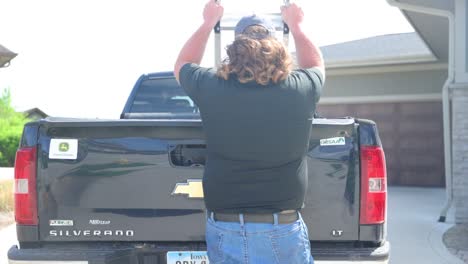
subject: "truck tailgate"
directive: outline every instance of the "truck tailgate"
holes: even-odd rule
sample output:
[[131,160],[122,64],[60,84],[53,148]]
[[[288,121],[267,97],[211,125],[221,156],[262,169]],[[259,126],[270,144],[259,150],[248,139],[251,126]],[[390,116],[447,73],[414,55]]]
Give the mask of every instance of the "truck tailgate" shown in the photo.
[[[205,149],[201,121],[162,120],[90,120],[48,119],[40,123],[37,179],[40,239],[46,241],[204,241],[204,207],[201,188]],[[318,119],[314,121],[308,156],[309,186],[303,216],[309,228],[310,240],[339,240],[351,241],[359,239],[359,179],[358,140],[355,123],[353,119],[334,120]],[[72,156],[59,156],[71,152]]]

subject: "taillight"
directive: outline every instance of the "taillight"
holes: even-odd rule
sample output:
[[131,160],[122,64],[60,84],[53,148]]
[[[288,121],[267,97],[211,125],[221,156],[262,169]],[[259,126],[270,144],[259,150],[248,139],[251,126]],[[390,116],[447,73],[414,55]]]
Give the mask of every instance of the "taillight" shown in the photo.
[[377,146],[362,146],[360,154],[361,166],[361,199],[360,222],[362,224],[379,224],[384,223],[386,214],[387,196],[387,181],[385,157],[382,147]]
[[15,188],[14,192],[15,198],[15,218],[18,225],[38,225],[37,208],[36,183],[36,163],[37,151],[36,147],[26,147],[18,150],[16,154],[15,167]]

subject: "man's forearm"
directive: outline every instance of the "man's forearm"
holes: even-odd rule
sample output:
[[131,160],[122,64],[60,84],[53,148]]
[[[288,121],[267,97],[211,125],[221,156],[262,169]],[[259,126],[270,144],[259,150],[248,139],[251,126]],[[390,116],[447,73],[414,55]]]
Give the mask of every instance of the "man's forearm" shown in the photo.
[[322,54],[320,50],[310,39],[303,31],[300,25],[290,28],[292,34],[294,38],[296,49],[296,53],[298,65],[301,68],[305,68],[318,67],[324,70],[324,64]]
[[183,65],[187,63],[191,63],[200,64],[204,54],[205,50],[211,31],[213,27],[207,23],[203,23],[193,35],[187,41],[180,52],[174,68],[174,73],[177,79],[179,78],[179,72]]

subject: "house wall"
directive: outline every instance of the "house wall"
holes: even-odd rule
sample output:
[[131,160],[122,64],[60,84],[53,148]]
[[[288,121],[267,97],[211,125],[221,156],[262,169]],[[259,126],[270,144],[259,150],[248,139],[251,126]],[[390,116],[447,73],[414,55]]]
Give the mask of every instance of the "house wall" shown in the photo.
[[468,130],[468,34],[468,27],[467,23],[468,11],[468,5],[466,0],[456,0],[455,23],[455,67],[455,83],[453,84],[452,109],[452,139],[453,191],[453,195],[455,206],[455,215],[457,223],[468,223]]
[[468,223],[468,84],[466,84],[465,88],[453,89],[453,114],[452,118],[453,132],[453,178],[453,191],[455,207],[456,222],[461,223]]
[[397,71],[396,65],[391,71],[369,73],[376,69],[372,68],[360,73],[338,72],[333,70],[329,70],[322,97],[317,109],[317,113],[322,116],[331,118],[348,116],[369,119],[376,121],[387,158],[388,183],[392,185],[441,187],[445,185],[445,179],[443,143],[443,127],[441,91],[448,74],[446,68],[438,69]]
[[348,116],[376,121],[386,158],[388,185],[413,186],[438,187],[444,186],[444,167],[443,135],[442,103],[440,99],[432,101],[424,101],[386,102],[374,103],[370,102],[346,104],[318,104],[317,113],[324,117],[332,118]]
[[467,53],[468,33],[467,19],[468,13],[468,5],[465,0],[456,0],[455,23],[455,45],[454,50],[455,78],[455,82],[460,83],[464,83],[468,82],[468,51]]
[[415,95],[434,94],[441,94],[442,88],[447,78],[447,69],[440,69],[438,70],[427,70],[400,72],[389,72],[366,74],[340,75],[328,75],[325,84],[322,96],[323,99],[329,99],[332,97],[352,97],[375,96]]

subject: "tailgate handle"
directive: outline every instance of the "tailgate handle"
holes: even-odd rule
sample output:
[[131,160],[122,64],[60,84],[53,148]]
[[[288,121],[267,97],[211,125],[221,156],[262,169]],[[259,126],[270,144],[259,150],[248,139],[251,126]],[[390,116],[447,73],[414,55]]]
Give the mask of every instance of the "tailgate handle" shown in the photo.
[[206,145],[198,144],[181,144],[179,145],[170,145],[168,153],[169,153],[169,161],[171,166],[175,167],[204,168],[206,157]]

